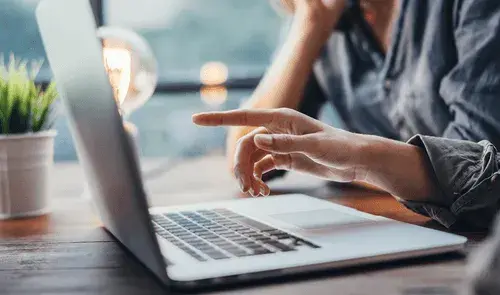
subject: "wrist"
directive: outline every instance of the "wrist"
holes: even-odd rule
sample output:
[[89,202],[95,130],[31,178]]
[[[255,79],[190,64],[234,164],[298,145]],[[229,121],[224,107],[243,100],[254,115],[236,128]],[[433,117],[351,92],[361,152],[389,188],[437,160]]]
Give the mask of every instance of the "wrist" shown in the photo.
[[361,135],[363,139],[358,150],[359,154],[359,173],[356,173],[356,180],[366,182],[381,188],[395,196],[407,200],[424,201],[437,192],[437,187],[434,182],[432,169],[426,156],[424,151],[419,147],[402,142],[375,136]]
[[323,37],[315,31],[311,29],[307,29],[300,27],[291,29],[287,38],[283,45],[282,50],[283,55],[290,57],[293,56],[293,59],[302,64],[312,65],[318,56],[321,50],[325,44],[327,39]]
[[318,45],[322,46],[326,41],[322,36],[319,31],[314,26],[309,24],[305,24],[301,21],[294,21],[288,33],[287,38],[285,42],[288,43],[318,46]]
[[299,19],[295,16],[291,27],[288,35],[292,42],[300,42],[317,47],[322,47],[329,37],[332,32],[332,29],[327,29],[322,25],[316,22],[310,21],[306,19]]
[[380,159],[385,157],[383,145],[378,137],[361,134],[356,134],[357,137],[355,153],[357,157],[355,164],[355,181],[370,182],[375,167],[379,166]]
[[308,36],[315,40],[319,40],[319,43],[323,44],[329,37],[336,26],[344,11],[345,5],[346,5],[345,0],[333,0],[334,3],[330,8],[323,5],[312,5],[307,8],[309,9],[300,9],[296,10],[293,19],[291,30],[293,32],[299,36]]
[[362,181],[377,178],[378,175],[383,174],[388,170],[391,170],[391,163],[398,160],[399,157],[412,152],[415,147],[402,142],[376,136],[360,134],[360,137],[358,151],[359,155],[358,164],[365,172],[361,177],[366,177],[363,179],[356,179]]

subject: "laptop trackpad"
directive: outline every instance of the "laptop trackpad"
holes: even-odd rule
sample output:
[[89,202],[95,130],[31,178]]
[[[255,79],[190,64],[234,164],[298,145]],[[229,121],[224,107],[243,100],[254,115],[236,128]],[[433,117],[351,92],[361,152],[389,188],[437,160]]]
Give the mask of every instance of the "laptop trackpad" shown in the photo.
[[297,228],[305,230],[335,228],[340,226],[357,224],[369,222],[373,222],[373,220],[358,216],[330,209],[322,209],[318,210],[295,212],[271,215],[272,218],[288,224]]

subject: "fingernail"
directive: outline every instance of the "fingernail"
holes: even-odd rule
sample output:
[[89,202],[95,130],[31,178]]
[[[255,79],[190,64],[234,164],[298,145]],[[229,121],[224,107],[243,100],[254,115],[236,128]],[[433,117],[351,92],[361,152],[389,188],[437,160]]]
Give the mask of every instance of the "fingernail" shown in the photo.
[[255,141],[256,141],[260,144],[267,146],[271,146],[273,142],[272,136],[265,134],[260,134],[255,136]]
[[260,192],[262,196],[266,196],[266,191],[262,186],[260,189]]
[[250,186],[243,184],[242,183],[243,187],[243,192],[245,193],[249,191],[249,189],[252,189],[248,187]]
[[192,117],[192,121],[196,123],[197,121],[198,123],[199,115],[200,114],[193,114]]

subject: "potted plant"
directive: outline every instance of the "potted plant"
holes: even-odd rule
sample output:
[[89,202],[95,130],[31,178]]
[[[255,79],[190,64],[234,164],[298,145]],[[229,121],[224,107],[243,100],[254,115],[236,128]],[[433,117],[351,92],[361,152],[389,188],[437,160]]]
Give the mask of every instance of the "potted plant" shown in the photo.
[[44,90],[35,84],[34,79],[40,68],[41,62],[32,61],[28,67],[28,62],[16,61],[12,55],[9,64],[5,65],[0,55],[0,219],[34,216],[45,214],[48,210],[48,199],[51,170],[53,162],[54,138],[57,132],[51,129],[53,121],[52,117],[53,105],[58,95],[55,84],[51,82]]

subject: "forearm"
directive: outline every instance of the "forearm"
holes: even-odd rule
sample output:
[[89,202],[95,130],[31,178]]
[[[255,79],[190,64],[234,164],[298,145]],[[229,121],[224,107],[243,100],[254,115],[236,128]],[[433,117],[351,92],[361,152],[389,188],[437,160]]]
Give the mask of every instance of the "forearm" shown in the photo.
[[[313,64],[324,42],[318,34],[311,29],[306,29],[294,23],[281,50],[254,92],[250,100],[241,107],[246,108],[262,108],[267,109],[284,107],[294,109],[298,108],[304,93],[305,86],[311,74]],[[239,126],[230,128],[227,138],[227,154],[233,155],[236,145],[238,139],[252,131],[252,127]],[[230,169],[232,169],[233,159],[229,156],[228,163]]]
[[308,30],[294,24],[289,33],[288,37],[274,61],[268,70],[250,99],[245,105],[245,107],[256,108],[277,108],[284,107],[297,109],[303,95],[304,89],[308,79],[311,74],[314,61],[319,53],[324,41],[320,39],[317,33],[312,30]]
[[[303,97],[306,85],[311,74],[314,62],[327,39],[344,11],[345,0],[336,0],[332,1],[283,1],[293,13],[293,23],[286,39],[279,53],[254,92],[250,100],[241,107],[254,109],[261,108],[267,109],[276,108],[284,108],[297,109]],[[232,157],[237,140],[252,130],[252,128],[239,126],[230,129],[227,145],[230,165],[232,167]]]
[[424,151],[419,147],[405,143],[374,136],[360,135],[363,139],[363,144],[360,150],[360,162],[358,171],[361,171],[357,177],[359,181],[363,181],[376,186],[390,193],[394,196],[406,200],[423,202],[427,201],[439,191],[438,187],[434,180],[433,171]]

